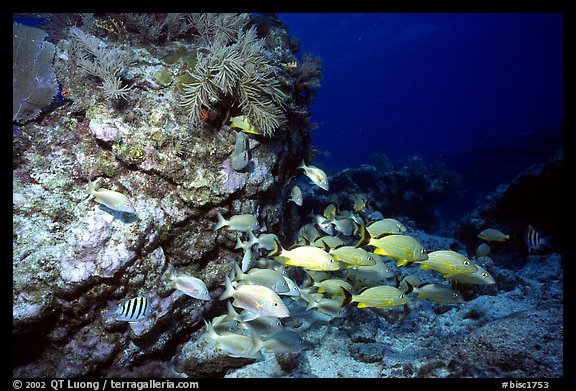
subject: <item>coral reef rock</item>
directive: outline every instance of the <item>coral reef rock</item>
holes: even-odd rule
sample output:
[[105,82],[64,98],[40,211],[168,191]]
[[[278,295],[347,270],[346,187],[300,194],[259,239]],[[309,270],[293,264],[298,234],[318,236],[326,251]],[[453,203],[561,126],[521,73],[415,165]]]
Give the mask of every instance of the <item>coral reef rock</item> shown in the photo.
[[[37,120],[14,128],[13,201],[13,376],[18,377],[78,377],[130,372],[132,367],[167,374],[170,370],[142,366],[152,360],[169,361],[202,326],[202,316],[208,318],[221,290],[220,283],[242,256],[233,251],[237,233],[229,230],[214,231],[217,210],[227,216],[245,213],[255,214],[261,226],[279,231],[286,187],[297,171],[296,163],[309,153],[312,126],[309,122],[308,99],[296,90],[302,79],[297,70],[281,68],[280,64],[297,60],[285,26],[259,17],[257,30],[249,15],[221,14],[195,15],[169,14],[162,19],[152,14],[44,15],[46,27],[55,43],[55,72],[65,92],[63,102]],[[275,129],[273,137],[242,135],[251,162],[236,172],[230,162],[237,131],[227,125],[228,116],[241,114],[239,104],[226,96],[202,109],[206,118],[191,121],[179,101],[179,82],[156,83],[160,71],[169,72],[174,79],[184,76],[193,65],[190,57],[168,64],[162,60],[171,53],[193,53],[208,42],[214,42],[225,56],[230,45],[239,50],[253,44],[259,51],[257,61],[284,100],[274,111],[284,120],[268,126]],[[138,295],[146,296],[154,311],[149,317],[135,324],[104,316],[109,301],[117,304]],[[169,264],[179,270],[204,280],[214,299],[209,301],[196,300],[171,287],[165,279]],[[120,193],[129,199],[137,213],[125,213],[95,202],[84,193],[88,182],[98,179],[98,187]],[[223,373],[226,365],[211,358],[217,364],[200,366],[190,375]],[[252,67],[248,57],[235,67],[236,72],[247,77]],[[245,37],[239,45],[233,44],[239,36]],[[260,112],[259,123],[267,121]],[[216,77],[212,82],[227,82]]]

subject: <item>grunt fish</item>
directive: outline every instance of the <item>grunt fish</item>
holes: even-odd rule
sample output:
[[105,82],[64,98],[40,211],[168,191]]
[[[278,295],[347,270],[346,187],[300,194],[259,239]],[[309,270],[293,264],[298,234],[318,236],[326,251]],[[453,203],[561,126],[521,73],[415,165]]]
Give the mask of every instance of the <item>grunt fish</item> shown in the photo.
[[478,234],[478,238],[489,241],[492,241],[503,242],[509,239],[509,236],[498,230],[493,228],[489,228],[482,231]]
[[228,276],[225,276],[225,289],[218,300],[224,300],[231,297],[234,298],[233,305],[239,308],[243,308],[255,314],[262,316],[271,316],[280,318],[290,316],[289,312],[282,300],[273,290],[267,287],[259,285],[240,285],[235,290]]
[[327,192],[329,189],[328,178],[324,171],[317,167],[312,165],[306,166],[304,159],[298,168],[302,168],[306,176],[315,184]]
[[230,229],[243,232],[254,231],[260,228],[256,217],[250,214],[246,214],[231,216],[230,220],[226,220],[218,211],[217,216],[218,220],[216,225],[213,231],[216,231],[225,226],[228,226]]
[[404,292],[392,286],[386,285],[382,285],[366,289],[357,295],[352,295],[349,291],[343,290],[345,297],[341,305],[344,306],[351,302],[358,302],[358,308],[364,308],[368,307],[377,308],[390,308],[407,304],[409,300]]
[[96,182],[89,181],[85,191],[89,196],[94,197],[95,201],[111,209],[116,211],[137,214],[130,200],[124,195],[118,192],[102,188],[98,188],[96,191]]

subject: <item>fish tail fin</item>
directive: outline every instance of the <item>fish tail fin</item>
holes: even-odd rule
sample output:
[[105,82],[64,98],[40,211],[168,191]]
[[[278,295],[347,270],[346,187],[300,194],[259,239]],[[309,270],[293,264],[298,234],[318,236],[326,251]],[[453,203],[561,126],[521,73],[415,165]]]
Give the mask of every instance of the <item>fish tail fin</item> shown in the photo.
[[95,180],[94,182],[90,180],[86,186],[85,193],[91,196],[95,193]]
[[305,170],[307,167],[305,163],[305,161],[303,158],[300,164],[297,168],[300,168]]
[[402,260],[397,260],[397,266],[400,267],[406,266],[409,262],[409,261],[404,259]]
[[249,247],[244,253],[242,260],[242,266],[241,271],[243,272],[247,272],[251,269],[252,265],[253,258],[252,255],[252,251]]
[[215,227],[214,226],[214,231],[216,231],[225,226],[228,224],[228,221],[222,216],[220,212],[217,212],[217,216],[218,220]]
[[225,279],[225,288],[224,292],[220,295],[219,300],[224,300],[228,298],[232,297],[233,293],[234,293],[234,289],[233,287],[230,279],[229,276],[226,276]]
[[362,233],[362,229],[364,226],[364,224],[362,224],[362,225],[358,223],[354,220],[352,220],[354,229],[353,231],[353,235],[358,235]]
[[265,343],[258,335],[253,329],[250,329],[250,336],[254,343],[249,353],[250,356],[257,356],[261,349],[263,349],[266,345]]
[[352,295],[349,291],[342,287],[341,288],[341,289],[344,295],[344,297],[340,306],[343,307],[349,304],[352,300]]
[[242,242],[239,236],[237,236],[237,239],[236,244],[234,248],[234,249],[238,249],[242,248],[243,249],[245,245],[245,243],[242,243]]
[[361,236],[361,237],[357,244],[354,246],[358,248],[363,246],[369,243],[371,238],[371,237],[368,231],[364,225],[362,225],[361,227],[360,225],[361,232],[360,230]]
[[306,288],[314,285],[315,282],[313,278],[307,273],[306,274],[306,279],[303,283],[303,288]]
[[414,291],[415,288],[406,280],[404,280],[404,281],[408,287],[408,289],[403,293],[408,294]]
[[111,301],[107,301],[108,306],[108,310],[102,315],[105,317],[112,317],[116,315],[117,315],[119,307],[117,304]]
[[283,251],[283,249],[279,242],[276,240],[274,240],[274,248],[273,250],[269,252],[268,257],[276,257],[280,255]]
[[317,307],[317,302],[316,302],[312,299],[311,298],[307,305],[305,309],[307,311]]
[[259,244],[258,238],[256,237],[252,231],[253,230],[249,230],[248,233],[248,241],[246,244],[250,246],[250,247],[255,244]]
[[167,285],[168,284],[173,287],[175,286],[174,278],[178,276],[177,275],[174,267],[172,264],[168,263],[167,269],[165,273],[165,277],[166,276],[164,281],[167,281]]
[[236,310],[235,310],[230,301],[228,301],[227,304],[227,314],[228,318],[229,318],[236,321],[240,321],[242,320],[241,317]]
[[233,281],[239,281],[243,279],[245,275],[245,274],[242,270],[238,265],[236,263],[234,269],[235,273],[234,277],[230,277],[230,280]]
[[204,335],[205,336],[208,338],[212,339],[216,339],[218,336],[211,322],[207,321],[203,318],[204,323],[206,328],[206,331]]

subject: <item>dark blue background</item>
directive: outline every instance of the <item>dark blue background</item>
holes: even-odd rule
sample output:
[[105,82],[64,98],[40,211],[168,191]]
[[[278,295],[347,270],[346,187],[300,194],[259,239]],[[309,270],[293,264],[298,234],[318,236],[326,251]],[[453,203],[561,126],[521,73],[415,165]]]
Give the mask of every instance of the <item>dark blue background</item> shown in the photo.
[[[322,57],[324,72],[322,84],[312,105],[312,121],[320,125],[313,133],[314,144],[323,154],[313,163],[329,169],[357,166],[367,162],[371,152],[383,152],[396,160],[415,153],[428,161],[447,155],[462,154],[488,138],[499,143],[514,142],[514,136],[563,127],[562,14],[279,14],[280,19],[288,25],[290,34],[300,40],[300,53],[309,52]],[[448,167],[457,171],[459,167]]]

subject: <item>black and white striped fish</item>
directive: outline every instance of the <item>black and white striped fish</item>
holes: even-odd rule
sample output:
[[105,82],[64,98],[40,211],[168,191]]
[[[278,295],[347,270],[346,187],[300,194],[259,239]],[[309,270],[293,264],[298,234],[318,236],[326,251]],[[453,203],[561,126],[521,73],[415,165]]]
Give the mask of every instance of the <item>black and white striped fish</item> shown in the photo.
[[524,236],[524,240],[530,254],[531,253],[541,251],[547,249],[552,249],[552,248],[549,242],[549,237],[541,237],[539,233],[530,225],[529,225]]
[[125,300],[121,306],[116,305],[114,302],[108,301],[109,310],[103,315],[107,317],[116,317],[117,321],[137,322],[149,316],[153,310],[147,298],[143,296],[139,296]]

